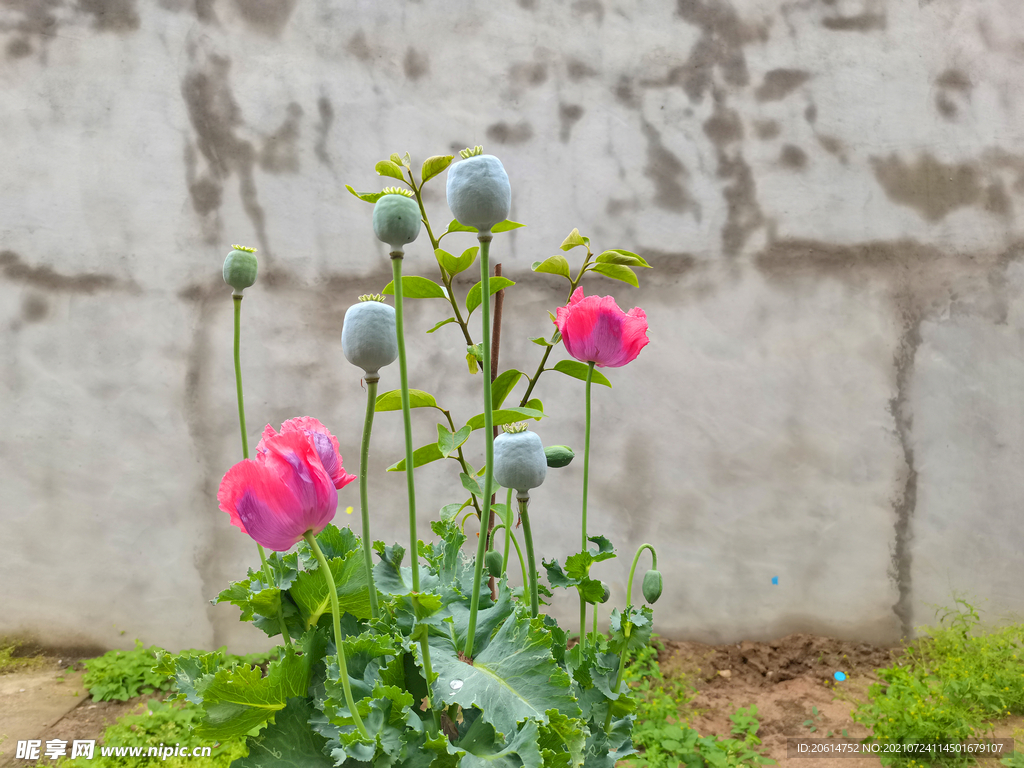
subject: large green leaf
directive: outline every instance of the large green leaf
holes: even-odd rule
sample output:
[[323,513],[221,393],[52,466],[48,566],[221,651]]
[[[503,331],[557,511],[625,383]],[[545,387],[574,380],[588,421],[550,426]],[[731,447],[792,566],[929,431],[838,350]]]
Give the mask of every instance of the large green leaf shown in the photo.
[[542,758],[538,745],[539,733],[537,722],[528,720],[506,740],[499,738],[495,732],[494,727],[482,717],[477,717],[464,736],[455,743],[455,747],[466,752],[460,762],[460,768],[541,768]]
[[512,615],[503,623],[490,643],[469,664],[459,659],[457,647],[448,638],[431,638],[433,669],[439,675],[433,687],[435,697],[446,704],[458,704],[464,709],[475,706],[482,711],[482,717],[500,733],[511,734],[517,730],[517,724],[526,718],[547,724],[549,710],[556,710],[570,717],[579,716],[580,710],[570,691],[570,679],[565,671],[555,663],[550,650],[551,634],[545,630],[541,619],[531,620],[523,611]]
[[492,409],[499,409],[508,395],[524,374],[516,369],[511,369],[501,373],[491,384]]
[[[567,359],[557,362],[551,369],[585,382],[587,375],[588,365],[580,361]],[[605,376],[595,369],[592,376],[592,382],[606,386],[611,387],[611,383]]]
[[335,762],[322,752],[327,740],[310,728],[309,720],[314,711],[313,705],[309,699],[296,697],[288,700],[284,708],[276,714],[273,724],[256,736],[247,740],[248,756],[231,762],[232,768],[333,768]]
[[437,423],[438,435],[438,439],[437,446],[442,458],[446,458],[457,451],[460,446],[465,443],[471,433],[471,429],[468,425],[463,427],[453,434],[444,424]]
[[539,727],[539,736],[538,745],[543,753],[548,753],[545,760],[546,766],[554,762],[567,766],[579,766],[583,764],[586,741],[586,724],[580,719],[568,717],[558,712],[549,712],[549,723]]
[[[544,417],[543,411],[537,409],[526,407],[514,407],[492,411],[492,423],[496,426],[521,421],[525,419],[533,419],[538,420]],[[479,429],[484,427],[485,415],[481,413],[470,418],[467,424],[473,430]]]
[[532,266],[532,271],[542,273],[548,273],[562,276],[571,281],[570,270],[568,262],[564,256],[559,254],[550,257],[542,261],[535,262]]
[[[441,286],[428,278],[412,275],[402,276],[403,298],[413,299],[446,298],[445,290]],[[394,295],[394,281],[390,281],[381,292],[385,295]]]
[[197,736],[204,739],[223,740],[240,736],[262,726],[286,705],[289,698],[307,696],[312,666],[321,658],[326,643],[320,631],[310,631],[301,639],[302,656],[290,649],[285,650],[282,657],[268,665],[266,675],[259,668],[242,665],[229,669],[221,669],[210,679],[203,684],[201,692],[205,716],[195,730]]
[[[335,581],[340,611],[349,613],[358,618],[370,618],[372,614],[367,586],[366,572],[361,549],[342,557],[330,558],[328,562]],[[322,615],[330,613],[332,609],[329,587],[323,573],[318,570],[301,572],[290,592],[297,605],[307,628],[316,625]]]
[[433,156],[426,159],[423,163],[421,171],[421,185],[444,171],[452,161],[454,157],[453,155],[445,155],[441,156]]
[[588,269],[613,279],[625,282],[635,287],[639,287],[638,279],[630,267],[611,263],[603,262],[592,264]]
[[[437,443],[432,443],[416,449],[413,454],[413,464],[414,468],[444,458],[442,455]],[[403,458],[394,464],[388,467],[386,471],[405,471],[406,465],[406,459]]]
[[634,267],[651,268],[650,264],[637,254],[619,249],[610,249],[600,254],[596,257],[595,261],[599,263],[606,263]]
[[[481,304],[482,288],[478,281],[469,291],[466,298],[467,318]],[[515,282],[504,277],[498,276],[492,276],[489,280],[489,293],[492,295],[505,288],[515,285]]]
[[[401,390],[392,390],[377,396],[375,403],[375,412],[392,411],[402,409],[401,394]],[[409,392],[410,408],[425,407],[438,407],[434,396],[421,390],[411,389]]]
[[401,164],[397,164],[389,160],[378,162],[375,166],[375,170],[379,175],[392,177],[403,181],[405,180],[402,169]]

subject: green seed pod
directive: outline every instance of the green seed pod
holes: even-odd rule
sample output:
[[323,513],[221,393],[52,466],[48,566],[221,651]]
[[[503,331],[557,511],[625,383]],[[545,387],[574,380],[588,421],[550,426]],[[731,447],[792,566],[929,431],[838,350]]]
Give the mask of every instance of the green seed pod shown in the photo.
[[653,604],[658,600],[661,595],[663,586],[663,580],[660,572],[652,569],[645,574],[642,584],[642,591],[645,599],[649,604]]
[[344,319],[341,339],[343,352],[348,361],[364,370],[368,376],[376,375],[381,368],[390,364],[397,358],[398,350],[395,308],[384,303],[383,296],[360,296],[360,303],[350,306],[346,312]]
[[490,576],[497,578],[501,577],[503,557],[502,554],[495,550],[490,550],[485,557],[485,566]]
[[226,257],[223,267],[223,277],[226,283],[234,289],[234,294],[241,296],[244,289],[253,285],[257,277],[258,266],[255,249],[233,244],[233,249]]
[[601,585],[603,589],[603,593],[602,597],[597,601],[601,604],[607,603],[610,598],[610,589],[608,585],[602,581]]
[[393,251],[402,251],[405,245],[415,240],[421,228],[421,213],[416,202],[397,188],[386,188],[384,196],[378,199],[374,206],[373,221],[374,231],[379,240],[390,245]]
[[493,471],[494,477],[501,486],[519,491],[527,491],[542,484],[546,476],[547,462],[542,443],[538,435],[527,430],[524,424],[504,426],[505,433],[498,436],[493,443],[494,466]]
[[574,452],[567,446],[559,445],[547,446],[545,450],[546,459],[548,467],[559,468],[567,466],[574,459]]
[[500,161],[494,156],[481,154],[481,147],[465,150],[461,153],[464,159],[449,168],[447,180],[447,202],[453,214],[460,223],[477,228],[481,232],[490,232],[493,226],[507,219],[510,208],[511,192],[508,176]]

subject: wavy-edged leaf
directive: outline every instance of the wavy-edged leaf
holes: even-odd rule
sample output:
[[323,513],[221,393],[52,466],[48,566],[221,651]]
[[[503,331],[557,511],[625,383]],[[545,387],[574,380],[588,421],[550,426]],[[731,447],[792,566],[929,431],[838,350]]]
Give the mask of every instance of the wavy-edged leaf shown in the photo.
[[[437,443],[432,443],[416,449],[413,453],[413,467],[415,468],[432,462],[444,458],[438,448]],[[386,471],[405,471],[406,465],[406,461],[404,458],[388,467]]]
[[517,729],[517,724],[527,718],[547,725],[551,709],[571,717],[579,716],[580,710],[571,692],[571,681],[566,672],[556,664],[551,652],[551,634],[544,630],[542,619],[531,620],[525,613],[518,612],[506,619],[488,645],[474,657],[472,666],[459,659],[456,647],[449,638],[431,638],[433,669],[439,675],[433,687],[435,698],[447,704],[459,704],[464,710],[474,706],[482,711],[481,717],[501,734],[513,734]]
[[539,726],[534,720],[528,720],[515,732],[506,739],[500,738],[495,732],[494,727],[482,717],[477,717],[464,736],[455,742],[455,747],[465,752],[459,764],[461,768],[541,768],[543,760],[538,744],[539,738]]
[[[447,298],[442,286],[427,278],[413,275],[402,276],[403,298],[416,299],[439,298]],[[381,292],[385,295],[394,295],[394,281],[390,281]]]
[[596,257],[595,261],[599,263],[606,263],[626,266],[630,267],[653,268],[643,258],[634,253],[618,249],[611,249],[601,253]]
[[606,263],[597,263],[589,266],[588,270],[596,272],[607,277],[627,283],[635,287],[639,287],[639,282],[633,270],[629,267],[616,264]]
[[355,191],[350,185],[346,185],[346,189],[352,194],[361,200],[372,204],[377,202],[385,193],[381,192],[375,193],[360,193]]
[[[493,426],[497,426],[527,419],[539,420],[545,416],[544,411],[526,407],[515,407],[492,411]],[[473,431],[484,427],[484,414],[482,413],[474,416],[468,420],[467,424]]]
[[492,405],[492,409],[499,409],[508,395],[524,374],[516,369],[510,369],[501,373],[491,384]]
[[[482,289],[479,281],[469,291],[466,299],[467,317],[481,304]],[[489,280],[489,288],[490,296],[505,288],[515,285],[515,282],[504,277],[500,276],[492,276]]]
[[[328,563],[335,582],[340,611],[349,613],[358,618],[366,619],[372,617],[362,550],[356,550],[343,557],[330,558]],[[306,628],[315,626],[322,615],[331,613],[332,607],[329,587],[323,573],[318,570],[301,572],[290,592],[298,607]]]
[[308,698],[289,698],[284,708],[275,715],[274,722],[259,734],[247,740],[248,756],[232,761],[233,768],[333,768],[335,762],[322,752],[328,740],[310,728],[309,721],[315,711],[312,703]]
[[426,182],[444,171],[450,164],[454,158],[453,154],[428,157],[423,163],[421,171],[421,184]]
[[379,161],[375,166],[375,171],[382,176],[387,176],[405,181],[404,175],[402,170],[401,163],[396,163],[390,160]]
[[548,273],[562,276],[571,281],[570,270],[569,264],[564,256],[559,254],[550,257],[542,261],[534,262],[532,266],[532,271],[542,273]]
[[[556,363],[551,369],[585,382],[588,374],[588,364],[579,361],[566,359]],[[592,375],[592,381],[593,383],[611,387],[611,383],[605,376],[595,369]]]
[[[401,394],[401,390],[392,390],[377,396],[375,403],[375,412],[392,411],[402,409]],[[410,408],[425,407],[437,407],[436,401],[433,395],[421,390],[410,389],[409,392]]]
[[598,545],[596,551],[588,549],[588,550],[593,559],[593,562],[599,562],[616,557],[614,546],[604,535],[597,535],[595,536],[588,536],[588,540]]

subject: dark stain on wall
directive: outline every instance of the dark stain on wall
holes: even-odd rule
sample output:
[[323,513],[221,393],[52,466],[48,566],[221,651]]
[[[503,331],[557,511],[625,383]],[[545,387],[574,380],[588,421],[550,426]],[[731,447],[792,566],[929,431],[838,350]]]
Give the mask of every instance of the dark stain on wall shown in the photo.
[[564,143],[568,143],[573,125],[581,118],[584,113],[583,107],[579,105],[561,103],[559,107],[560,131],[560,140]]
[[358,30],[350,39],[346,46],[347,50],[358,59],[365,62],[372,58],[372,52],[365,35],[364,31]]
[[636,92],[634,88],[632,79],[625,75],[620,75],[613,92],[615,97],[618,102],[632,109],[638,109],[642,103],[640,97]]
[[7,6],[8,10],[0,27],[0,31],[20,34],[8,44],[7,53],[9,58],[22,58],[30,54],[33,49],[32,43],[34,38],[37,47],[42,50],[44,64],[46,45],[55,38],[60,25],[55,12],[63,6],[62,0],[1,0],[0,5]]
[[696,267],[698,261],[691,253],[679,251],[675,252],[641,248],[636,252],[649,263],[659,276],[676,276],[688,273]]
[[936,108],[943,117],[949,120],[953,120],[959,112],[962,105],[969,101],[973,85],[965,73],[956,69],[947,69],[937,78],[936,83],[937,88],[935,98]]
[[597,0],[576,0],[571,7],[573,15],[577,17],[581,17],[590,14],[594,15],[599,24],[602,22],[604,17],[604,6]]
[[663,145],[659,132],[649,122],[643,121],[642,130],[647,142],[647,162],[643,174],[654,182],[655,190],[653,202],[657,207],[678,212],[693,210],[699,217],[700,211],[699,205],[682,183],[689,175],[688,170],[679,158]]
[[29,292],[22,298],[21,316],[24,321],[29,323],[40,321],[46,317],[49,311],[49,305],[44,296],[33,292]]
[[265,139],[260,155],[260,166],[263,170],[273,173],[295,173],[299,172],[298,140],[300,133],[300,123],[304,112],[298,103],[293,102],[288,105],[286,117],[281,126]]
[[537,0],[517,0],[517,4],[522,8],[533,11],[537,9]]
[[201,216],[205,216],[220,208],[222,201],[222,186],[209,176],[205,175],[189,184],[189,191],[194,210]]
[[32,52],[32,48],[28,39],[23,37],[11,39],[6,48],[6,54],[9,59],[17,59],[29,56]]
[[61,274],[49,266],[33,266],[25,262],[20,255],[11,250],[0,251],[0,274],[9,281],[26,285],[50,293],[56,292],[91,295],[101,291],[122,291],[137,292],[138,286],[132,281],[123,281],[110,274],[93,273]]
[[521,144],[531,139],[533,135],[533,130],[531,125],[527,121],[522,121],[513,126],[503,122],[496,123],[489,126],[486,131],[486,135],[489,140],[502,144]]
[[848,163],[848,160],[843,143],[837,138],[829,135],[817,134],[816,137],[820,145],[830,154],[838,158],[844,165]]
[[805,119],[808,123],[813,125],[817,119],[817,108],[815,104],[810,104],[805,108],[804,115]]
[[701,30],[701,36],[691,49],[688,59],[681,69],[681,84],[691,101],[699,101],[712,87],[714,70],[718,69],[726,83],[731,86],[742,87],[749,84],[749,76],[742,47],[747,37],[746,31],[735,9],[723,0],[677,0],[676,11],[678,16]]
[[781,132],[781,126],[779,122],[774,120],[760,120],[754,122],[754,129],[759,139],[764,140],[770,140],[778,137]]
[[997,179],[985,188],[984,203],[985,210],[997,215],[1005,217],[1010,215],[1012,211],[1011,201],[1007,193],[1004,185],[1001,179]]
[[781,100],[805,83],[811,78],[811,74],[807,71],[795,69],[775,69],[766,73],[763,82],[755,91],[755,98],[760,102],[768,102]]
[[570,58],[566,60],[566,68],[569,79],[574,82],[578,82],[586,78],[593,77],[599,73],[584,62],[574,58]]
[[737,112],[724,104],[725,96],[720,92],[715,92],[715,110],[703,126],[706,135],[716,147],[718,177],[730,181],[722,190],[728,208],[727,219],[722,229],[722,241],[725,254],[731,256],[737,255],[751,234],[764,223],[764,219],[756,194],[756,185],[752,171],[745,159],[741,149],[733,149],[730,145],[741,141],[743,137],[742,123]]
[[233,0],[233,4],[246,23],[251,27],[265,34],[272,36],[277,36],[285,29],[298,0]]
[[429,58],[427,53],[418,51],[410,45],[406,51],[403,61],[403,69],[405,76],[411,80],[417,80],[425,75],[429,72],[430,66]]
[[829,30],[840,31],[868,32],[887,29],[887,19],[885,14],[879,13],[864,13],[853,16],[835,16],[827,17],[822,20],[822,26]]
[[871,157],[871,161],[876,178],[892,201],[913,208],[926,220],[934,222],[939,221],[956,208],[976,205],[982,194],[978,172],[974,166],[965,163],[949,165],[940,162],[928,153],[921,155],[915,164],[906,163],[894,154],[886,158]]
[[734,110],[723,107],[722,102],[718,101],[714,113],[703,124],[704,133],[718,148],[733,142],[741,141],[744,136],[743,126],[738,113]]
[[[259,203],[254,175],[257,154],[253,144],[236,136],[236,126],[243,123],[240,110],[233,96],[229,82],[230,60],[214,53],[202,55],[193,52],[193,58],[198,58],[182,82],[181,91],[195,136],[195,143],[199,153],[206,161],[208,172],[204,175],[212,184],[221,185],[233,172],[238,175],[240,196],[245,210],[257,233],[258,243],[269,268],[272,255],[266,233],[264,212]],[[193,195],[193,204],[197,211],[206,207],[213,198],[202,200]],[[203,192],[213,188],[208,185],[197,187],[190,181],[190,192],[194,189]],[[186,167],[187,179],[196,172]]]
[[509,69],[509,77],[514,85],[534,87],[541,85],[546,81],[548,76],[547,67],[543,62],[521,62],[512,65]]
[[334,120],[334,111],[333,106],[330,100],[326,95],[322,95],[318,100],[317,105],[320,118],[320,122],[317,127],[317,139],[315,147],[315,152],[318,159],[323,163],[328,166],[332,165],[327,149],[326,141]]
[[808,155],[800,148],[791,144],[787,144],[782,147],[779,161],[783,166],[795,170],[804,170],[808,162]]
[[93,28],[100,31],[110,31],[120,33],[126,33],[136,31],[140,25],[140,20],[135,7],[135,0],[79,0],[78,10],[93,16]]

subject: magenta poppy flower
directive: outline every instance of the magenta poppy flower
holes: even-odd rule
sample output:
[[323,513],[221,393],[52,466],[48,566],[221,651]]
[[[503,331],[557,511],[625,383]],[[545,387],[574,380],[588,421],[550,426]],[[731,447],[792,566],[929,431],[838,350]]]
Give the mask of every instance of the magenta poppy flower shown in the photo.
[[582,286],[573,293],[567,306],[558,308],[555,321],[566,349],[571,356],[582,362],[595,362],[598,367],[621,367],[635,359],[643,347],[650,343],[647,336],[648,326],[644,310],[636,308],[624,313],[611,296],[594,296],[584,297]]
[[356,478],[344,471],[336,446],[338,441],[316,419],[305,418],[286,421],[279,435],[269,426],[258,446],[256,459],[240,461],[224,475],[218,493],[220,508],[229,514],[234,525],[265,547],[277,551],[285,551],[302,539],[307,530],[317,534],[333,519],[337,509],[337,489]]

